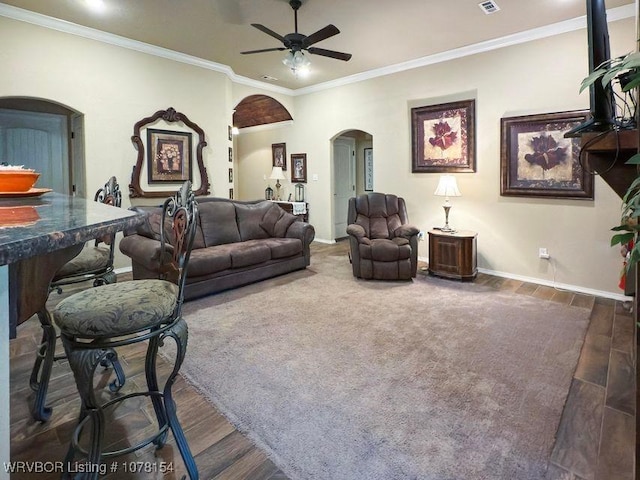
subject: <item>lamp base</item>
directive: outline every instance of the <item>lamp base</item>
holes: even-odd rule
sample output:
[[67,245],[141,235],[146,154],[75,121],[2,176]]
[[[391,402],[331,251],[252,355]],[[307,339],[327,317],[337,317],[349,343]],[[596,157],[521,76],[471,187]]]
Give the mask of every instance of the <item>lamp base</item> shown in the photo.
[[443,232],[448,233],[455,233],[455,229],[454,229],[450,227],[448,222],[449,212],[451,208],[451,206],[448,201],[448,197],[447,197],[443,206],[445,213],[445,225],[441,228],[439,229]]

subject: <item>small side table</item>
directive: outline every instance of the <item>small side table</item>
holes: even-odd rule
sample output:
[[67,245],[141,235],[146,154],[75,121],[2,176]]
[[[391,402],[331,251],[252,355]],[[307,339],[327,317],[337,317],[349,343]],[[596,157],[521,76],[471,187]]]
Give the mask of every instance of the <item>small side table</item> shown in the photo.
[[465,230],[449,233],[438,230],[430,230],[428,233],[429,247],[429,257],[428,272],[433,275],[454,279],[463,280],[473,280],[477,274],[477,252],[476,241],[477,233],[472,231]]

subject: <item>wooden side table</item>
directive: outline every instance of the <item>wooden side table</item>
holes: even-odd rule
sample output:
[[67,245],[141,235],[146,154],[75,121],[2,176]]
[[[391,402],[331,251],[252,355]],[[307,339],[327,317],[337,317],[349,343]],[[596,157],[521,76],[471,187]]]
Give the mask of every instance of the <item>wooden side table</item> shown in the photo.
[[428,233],[429,247],[429,260],[428,271],[430,274],[452,279],[465,280],[471,280],[475,278],[477,274],[477,252],[476,241],[477,233],[472,231],[464,230],[452,233],[448,233],[437,230],[430,230]]

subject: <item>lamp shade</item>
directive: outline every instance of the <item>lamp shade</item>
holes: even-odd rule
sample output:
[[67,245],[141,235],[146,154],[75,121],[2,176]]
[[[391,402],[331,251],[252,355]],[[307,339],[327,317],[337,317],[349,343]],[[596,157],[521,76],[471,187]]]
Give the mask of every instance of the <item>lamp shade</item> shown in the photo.
[[271,179],[278,180],[283,180],[286,178],[283,173],[282,168],[282,167],[277,166],[273,166],[271,174],[269,178]]
[[451,175],[442,175],[440,178],[439,183],[433,195],[439,196],[452,197],[458,196],[462,196],[460,192],[457,185],[456,178]]

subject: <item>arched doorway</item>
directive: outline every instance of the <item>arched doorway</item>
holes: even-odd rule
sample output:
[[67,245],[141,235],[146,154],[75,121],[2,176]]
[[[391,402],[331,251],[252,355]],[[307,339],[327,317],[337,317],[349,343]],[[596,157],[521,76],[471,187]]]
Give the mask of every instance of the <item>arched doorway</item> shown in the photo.
[[360,130],[348,130],[340,133],[332,139],[332,164],[333,178],[332,183],[333,205],[333,238],[337,240],[346,236],[348,204],[349,198],[364,193],[370,185],[373,190],[373,164],[366,170],[370,175],[369,181],[365,186],[365,152],[369,156],[373,147],[373,135]]
[[60,193],[85,197],[85,179],[83,115],[67,107],[48,100],[22,97],[0,98],[0,162],[32,168],[41,174],[36,186],[44,186]]

